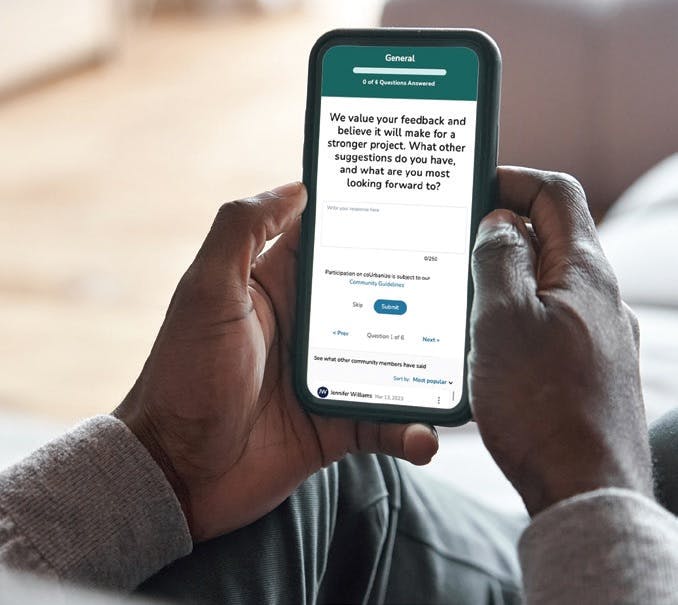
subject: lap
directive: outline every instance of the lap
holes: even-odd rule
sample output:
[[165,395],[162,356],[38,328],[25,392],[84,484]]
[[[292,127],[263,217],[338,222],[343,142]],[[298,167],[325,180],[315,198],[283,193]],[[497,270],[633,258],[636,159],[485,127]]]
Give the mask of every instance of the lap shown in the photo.
[[310,477],[292,496],[270,514],[244,528],[195,547],[193,554],[167,567],[140,587],[139,592],[189,603],[439,603],[518,603],[519,574],[515,544],[525,521],[504,519],[411,467],[385,456],[350,456]]

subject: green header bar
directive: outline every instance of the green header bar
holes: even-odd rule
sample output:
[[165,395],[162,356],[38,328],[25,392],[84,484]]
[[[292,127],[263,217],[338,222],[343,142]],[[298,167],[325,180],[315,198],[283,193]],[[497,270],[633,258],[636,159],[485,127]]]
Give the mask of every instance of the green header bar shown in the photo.
[[477,100],[479,62],[476,53],[468,47],[437,46],[433,47],[402,47],[342,45],[329,48],[324,54],[322,66],[322,96],[418,99],[464,100]]

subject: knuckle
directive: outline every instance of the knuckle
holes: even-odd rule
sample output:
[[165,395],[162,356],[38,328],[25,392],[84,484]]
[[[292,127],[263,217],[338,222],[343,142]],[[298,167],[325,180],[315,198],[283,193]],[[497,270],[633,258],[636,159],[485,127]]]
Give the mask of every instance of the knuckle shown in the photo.
[[484,231],[476,241],[471,259],[471,265],[472,275],[477,288],[479,281],[486,286],[495,283],[503,283],[505,274],[514,270],[515,259],[521,257],[517,250],[527,245],[522,235],[513,226],[507,225]]
[[226,222],[240,221],[246,218],[250,213],[254,204],[253,200],[247,199],[239,199],[223,203],[220,206],[217,213],[217,221]]
[[229,239],[234,236],[239,236],[250,231],[256,222],[256,208],[260,202],[254,198],[245,198],[224,203],[220,206],[210,231],[211,239],[218,241]]
[[481,261],[487,256],[493,256],[503,251],[508,248],[518,247],[525,244],[521,235],[513,225],[509,224],[503,224],[503,225],[484,230],[476,240],[473,252],[473,262]]
[[557,198],[575,201],[581,201],[586,199],[584,188],[578,180],[573,176],[569,174],[561,172],[551,172],[546,173],[543,191]]

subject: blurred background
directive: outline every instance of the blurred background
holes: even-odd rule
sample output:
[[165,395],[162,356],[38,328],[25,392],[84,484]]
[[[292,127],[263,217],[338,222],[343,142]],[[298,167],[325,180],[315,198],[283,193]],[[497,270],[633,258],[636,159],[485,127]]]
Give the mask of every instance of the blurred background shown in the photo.
[[[308,51],[317,37],[329,28],[379,25],[473,27],[484,29],[498,41],[504,60],[500,161],[572,172],[584,183],[609,256],[619,273],[625,298],[638,311],[643,331],[643,376],[650,418],[674,405],[678,391],[677,352],[678,316],[678,160],[672,155],[678,148],[678,1],[665,0],[224,0],[5,0],[0,7],[0,468],[80,419],[115,408],[136,378],[155,337],[176,282],[191,261],[220,203],[300,178]],[[473,492],[490,505],[517,511],[521,503],[498,473],[472,426],[444,433],[442,453],[430,471]]]

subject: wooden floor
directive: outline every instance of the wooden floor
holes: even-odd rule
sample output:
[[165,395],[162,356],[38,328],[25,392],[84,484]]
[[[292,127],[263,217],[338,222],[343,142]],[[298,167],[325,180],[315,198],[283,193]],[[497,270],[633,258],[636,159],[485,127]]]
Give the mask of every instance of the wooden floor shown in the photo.
[[[340,4],[322,0],[304,11],[278,16],[231,15],[212,19],[166,17],[131,29],[119,57],[104,65],[23,94],[0,105],[0,410],[33,412],[66,421],[112,410],[131,386],[153,341],[175,284],[195,253],[220,202],[300,178],[307,53],[315,38],[324,30],[341,25],[365,25],[373,21],[375,12],[365,9],[360,16],[335,13]],[[357,4],[374,9],[369,1]]]

